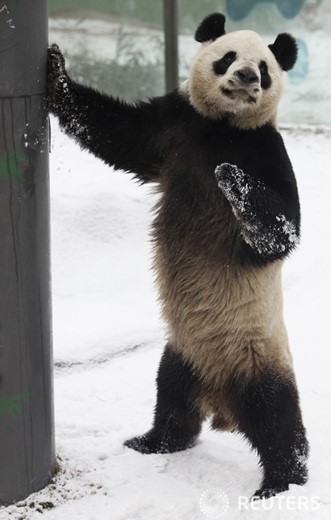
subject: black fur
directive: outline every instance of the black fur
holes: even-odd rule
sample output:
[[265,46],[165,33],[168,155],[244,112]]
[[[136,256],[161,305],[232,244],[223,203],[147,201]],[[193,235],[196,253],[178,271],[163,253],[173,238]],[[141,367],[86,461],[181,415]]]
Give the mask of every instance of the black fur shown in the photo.
[[[210,231],[210,219],[219,220],[221,230],[224,217],[221,191],[218,187],[214,174],[216,167],[224,163],[238,165],[255,183],[260,182],[265,186],[270,197],[265,197],[262,202],[257,200],[256,210],[260,221],[275,219],[280,212],[289,221],[293,222],[298,234],[300,225],[300,210],[295,177],[280,134],[269,124],[254,130],[241,130],[231,127],[226,119],[214,121],[203,117],[180,95],[175,91],[165,96],[132,105],[120,101],[74,82],[62,70],[60,82],[54,73],[53,61],[64,59],[56,54],[60,52],[52,47],[49,60],[50,74],[48,93],[50,110],[57,115],[63,129],[85,148],[108,164],[133,173],[142,182],[159,181],[161,176],[167,178],[162,206],[154,226],[165,228],[162,232],[166,241],[168,234],[170,251],[174,236],[186,236],[185,244],[193,254],[195,249],[200,255],[202,242],[207,260],[230,261],[259,265],[287,256],[290,250],[270,250],[267,255],[259,254],[243,240],[240,219],[236,223],[238,230],[231,239],[232,248],[230,253],[223,249],[213,227]],[[213,239],[209,239],[212,231]]]
[[[236,166],[225,163],[219,166],[215,172],[219,187],[223,190],[224,194],[229,201],[237,218],[240,223],[241,233],[245,241],[257,254],[266,259],[281,257],[286,253],[291,252],[297,244],[300,232],[299,223],[296,218],[296,214],[280,199],[275,195],[274,191],[259,180],[245,173]],[[284,217],[287,215],[288,220]]]
[[[254,498],[267,498],[288,489],[290,484],[303,485],[307,479],[306,463],[309,449],[301,416],[298,394],[293,374],[284,375],[269,370],[256,380],[251,382],[241,382],[236,378],[229,382],[223,390],[226,394],[239,425],[237,431],[243,434],[258,453],[263,473],[263,477],[260,488],[254,494]],[[144,435],[133,438],[123,443],[128,447],[145,454],[156,453],[171,453],[192,447],[200,432],[202,423],[205,418],[196,406],[197,400],[208,391],[204,383],[194,371],[191,365],[186,361],[168,345],[165,349],[160,364],[157,379],[157,400],[152,429]]]
[[258,452],[263,472],[263,479],[260,489],[255,492],[255,498],[266,498],[288,489],[290,483],[301,485],[307,481],[307,472],[306,463],[308,455],[308,446],[305,429],[302,423],[298,394],[294,378],[271,372],[266,372],[261,379],[242,386],[235,380],[229,393],[234,399],[233,405],[237,411],[240,425],[239,430],[249,441],[254,449]]
[[261,61],[259,65],[259,67],[261,75],[261,85],[262,89],[267,89],[271,87],[272,83],[272,81],[268,71],[268,67],[265,61]]
[[195,33],[195,40],[201,43],[211,40],[215,40],[226,33],[224,28],[226,19],[224,15],[220,13],[216,12],[205,17],[199,25]]
[[[163,192],[154,226],[155,235],[162,236],[165,260],[175,264],[178,258],[198,258],[202,265],[226,265],[230,263],[260,266],[288,255],[290,248],[278,249],[279,229],[272,227],[279,213],[293,223],[298,235],[300,226],[300,210],[295,177],[281,137],[271,125],[267,124],[254,130],[240,130],[232,127],[227,119],[213,120],[203,117],[176,91],[162,97],[131,105],[78,84],[70,79],[66,72],[63,58],[58,48],[54,45],[49,52],[48,102],[50,110],[58,116],[61,127],[82,146],[108,164],[135,174],[140,182],[161,182]],[[304,483],[306,476],[304,465],[300,465],[300,455],[303,461],[308,450],[302,425],[295,383],[276,375],[266,373],[261,380],[245,385],[234,382],[228,393],[233,396],[233,407],[238,413],[240,429],[259,452],[264,472],[264,480],[257,496],[266,496],[286,488],[290,482]],[[187,362],[168,345],[161,360],[157,381],[158,391],[153,428],[145,435],[127,441],[126,445],[144,453],[160,453],[176,451],[192,446],[200,430],[203,417],[196,404],[203,383]],[[267,254],[256,247],[255,236],[248,236],[257,221],[264,231],[271,232],[276,246],[268,250]],[[247,187],[246,208],[236,203],[242,187],[236,181],[236,176],[241,168],[240,176]]]
[[131,439],[125,442],[126,446],[142,453],[170,453],[187,449],[192,446],[200,431],[203,417],[195,406],[195,402],[199,393],[200,383],[198,378],[189,364],[183,360],[182,356],[172,350],[169,344],[165,349],[160,364],[157,377],[157,401],[155,410],[153,427],[149,432],[142,436]]
[[295,40],[290,34],[286,33],[280,33],[277,37],[274,43],[269,45],[269,46],[281,68],[285,71],[291,70],[294,66],[296,62],[298,53],[298,48]]
[[213,64],[213,68],[216,75],[224,75],[225,73],[233,62],[235,61],[236,57],[236,52],[232,51],[226,53],[221,59],[214,62]]

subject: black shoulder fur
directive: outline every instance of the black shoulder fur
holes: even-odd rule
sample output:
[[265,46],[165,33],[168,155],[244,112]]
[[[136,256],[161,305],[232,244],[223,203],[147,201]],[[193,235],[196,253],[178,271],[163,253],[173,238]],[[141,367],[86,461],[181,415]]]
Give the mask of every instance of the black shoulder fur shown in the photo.
[[[142,182],[160,181],[164,192],[158,216],[155,223],[155,231],[162,233],[163,239],[172,244],[175,236],[182,235],[188,248],[201,250],[220,261],[260,264],[285,257],[293,247],[273,248],[266,254],[254,248],[245,235],[240,219],[236,218],[215,179],[215,169],[224,163],[235,165],[254,181],[268,187],[264,197],[258,196],[250,201],[260,222],[268,222],[279,215],[293,224],[298,236],[300,225],[300,210],[295,177],[281,137],[274,128],[268,125],[252,130],[241,130],[231,127],[226,119],[215,121],[202,117],[176,90],[168,95],[135,104],[128,104],[76,83],[67,77],[65,82],[57,86],[53,95],[52,108],[64,130],[85,148],[108,164],[133,173]],[[275,244],[284,237],[275,235]],[[232,240],[226,239],[228,233]]]

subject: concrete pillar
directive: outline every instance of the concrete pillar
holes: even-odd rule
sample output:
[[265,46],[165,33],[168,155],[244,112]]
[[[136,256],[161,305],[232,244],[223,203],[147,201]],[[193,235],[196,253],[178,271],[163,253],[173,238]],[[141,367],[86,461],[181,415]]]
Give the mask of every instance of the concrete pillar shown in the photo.
[[47,112],[45,103],[48,30],[47,0],[0,0],[0,505],[13,503],[42,488],[47,484],[55,468],[52,362],[51,309],[50,265],[48,141],[49,137]]

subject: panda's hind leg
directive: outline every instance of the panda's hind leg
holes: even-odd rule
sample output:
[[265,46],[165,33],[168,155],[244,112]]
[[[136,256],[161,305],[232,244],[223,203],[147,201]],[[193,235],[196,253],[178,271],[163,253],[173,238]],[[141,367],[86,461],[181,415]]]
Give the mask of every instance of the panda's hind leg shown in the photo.
[[193,446],[194,442],[199,434],[204,417],[197,405],[197,398],[200,386],[199,379],[188,362],[168,344],[164,351],[160,364],[157,377],[157,400],[155,409],[153,427],[145,434],[125,441],[124,445],[145,454],[156,453],[170,453],[183,450]]
[[306,463],[308,455],[308,444],[304,427],[302,421],[298,393],[293,372],[269,370],[264,372],[259,378],[242,386],[234,392],[236,410],[238,414],[239,430],[250,442],[253,448],[257,450],[263,471],[263,478],[260,488],[254,494],[253,499],[267,498],[283,491],[288,490],[291,483],[302,485],[307,481],[307,470]]

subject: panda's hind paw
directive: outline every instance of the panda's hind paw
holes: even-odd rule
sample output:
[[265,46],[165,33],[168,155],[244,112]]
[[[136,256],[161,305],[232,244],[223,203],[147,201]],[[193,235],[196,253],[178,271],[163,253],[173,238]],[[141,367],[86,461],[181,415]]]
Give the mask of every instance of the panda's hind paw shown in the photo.
[[176,451],[176,449],[172,449],[171,445],[163,440],[162,438],[159,438],[154,435],[152,431],[141,436],[137,436],[124,442],[125,446],[139,452],[143,454],[161,454],[170,453]]
[[124,446],[125,446],[141,453],[146,454],[156,453],[158,452],[153,450],[153,445],[149,442],[147,434],[145,435],[139,436],[131,438],[124,442]]
[[257,490],[251,498],[252,501],[270,498],[289,489],[289,484],[279,484],[271,486],[266,486],[261,488]]
[[183,438],[179,440],[174,438],[168,438],[163,435],[158,435],[153,429],[143,435],[135,437],[124,442],[124,446],[144,454],[161,454],[172,453],[190,448],[194,445],[194,439]]

